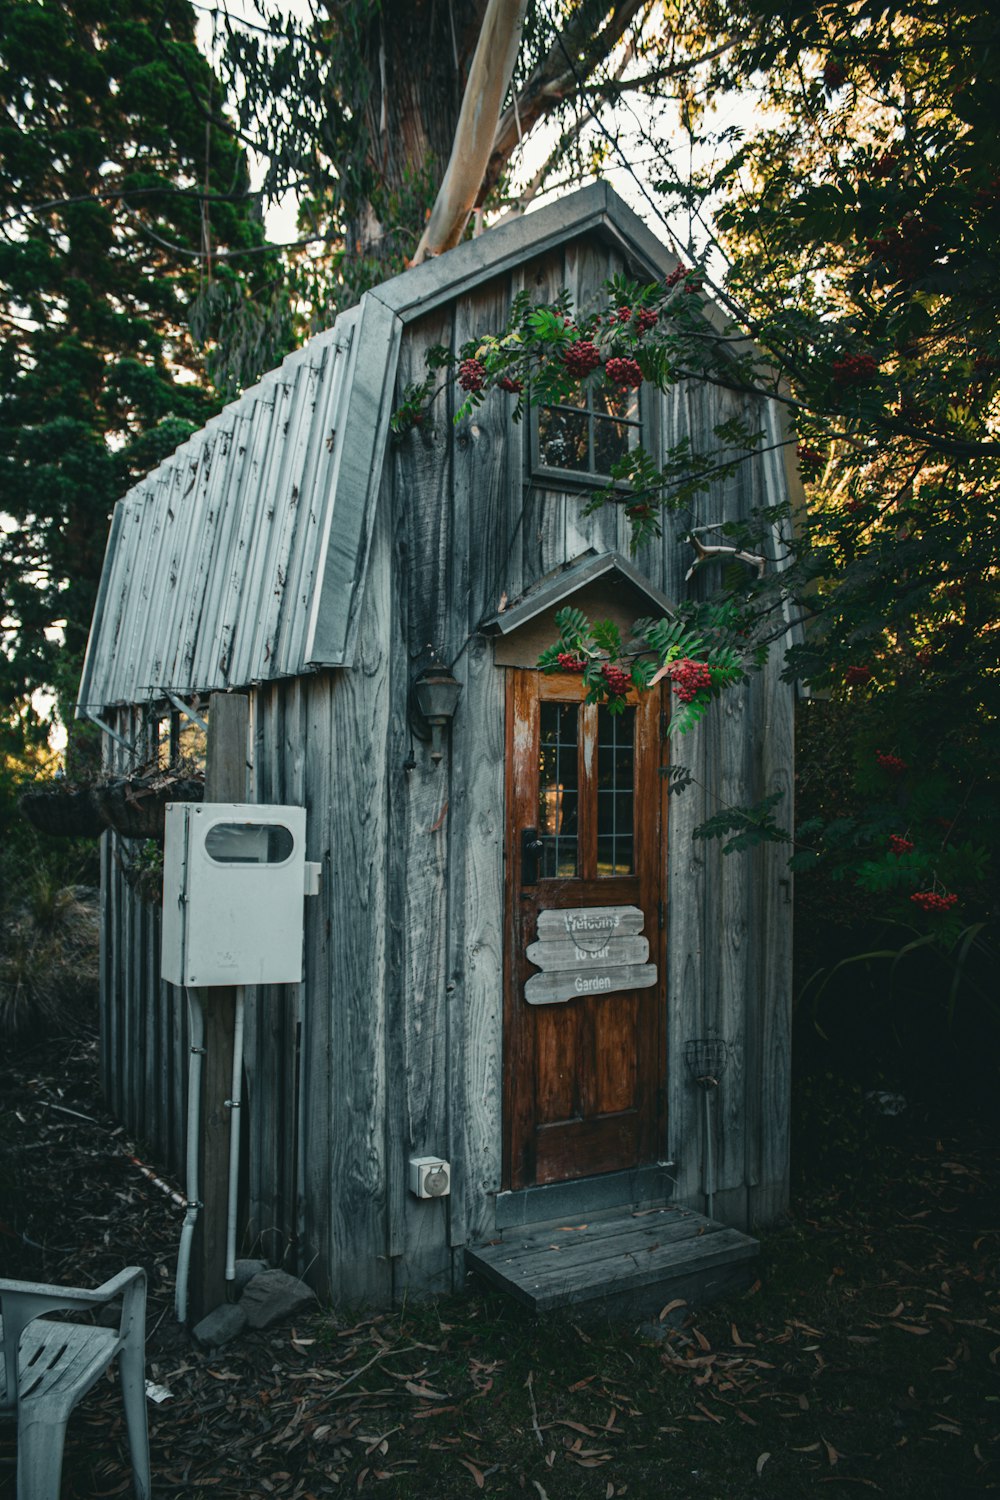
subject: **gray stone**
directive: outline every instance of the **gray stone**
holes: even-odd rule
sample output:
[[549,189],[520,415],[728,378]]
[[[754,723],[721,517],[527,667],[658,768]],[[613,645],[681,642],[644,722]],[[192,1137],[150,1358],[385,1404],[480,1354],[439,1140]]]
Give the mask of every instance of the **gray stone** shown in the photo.
[[215,1349],[221,1347],[240,1335],[247,1325],[247,1315],[240,1303],[219,1305],[192,1329],[192,1337],[203,1349]]
[[283,1271],[270,1269],[253,1277],[246,1287],[239,1305],[245,1311],[248,1327],[263,1329],[290,1318],[307,1307],[315,1301],[315,1295],[305,1283]]
[[237,1259],[234,1266],[235,1274],[234,1282],[237,1293],[242,1294],[248,1284],[253,1278],[269,1269],[269,1264],[266,1260],[258,1259]]

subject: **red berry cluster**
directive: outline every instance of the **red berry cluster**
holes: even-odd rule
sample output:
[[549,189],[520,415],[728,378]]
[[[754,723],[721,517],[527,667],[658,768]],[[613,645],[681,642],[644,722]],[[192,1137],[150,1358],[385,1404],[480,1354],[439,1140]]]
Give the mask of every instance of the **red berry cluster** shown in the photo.
[[828,59],[823,71],[823,80],[826,87],[831,91],[839,89],[845,82],[847,78],[847,73],[841,64],[834,59]]
[[801,470],[805,473],[814,473],[820,469],[824,462],[824,456],[821,451],[805,443],[797,445],[796,453]]
[[870,354],[844,356],[842,360],[833,361],[832,370],[835,382],[842,385],[856,385],[868,383],[875,377],[879,368],[877,360]]
[[562,671],[572,673],[582,673],[587,665],[585,659],[574,653],[568,652],[562,652],[557,655],[557,662]]
[[891,177],[898,168],[899,162],[898,157],[895,152],[890,150],[882,154],[870,167],[870,175],[877,179],[885,179]]
[[948,911],[958,903],[958,896],[953,893],[938,893],[934,891],[921,891],[911,894],[910,900],[926,912]]
[[600,362],[600,354],[596,345],[591,340],[581,340],[569,345],[565,350],[562,357],[567,370],[574,378],[582,378],[589,374]]
[[711,673],[707,664],[683,657],[672,664],[668,674],[674,682],[674,691],[681,702],[688,703],[694,700],[698,693],[711,687]]
[[687,280],[683,290],[687,294],[696,294],[700,292],[702,287],[702,281],[699,277],[690,276]]
[[845,684],[848,686],[865,685],[871,680],[872,674],[871,668],[865,665],[847,666],[844,677]]
[[640,308],[635,315],[638,325],[640,334],[644,334],[657,325],[659,315],[654,309]]
[[896,755],[876,752],[876,764],[891,775],[900,775],[909,769],[907,763]]
[[468,392],[476,392],[482,389],[486,380],[486,370],[482,362],[474,358],[463,360],[459,367],[458,382],[462,389]]
[[913,214],[906,214],[897,226],[881,237],[866,239],[866,248],[870,254],[878,257],[901,277],[912,278],[925,271],[936,258],[940,229],[938,225]]
[[683,263],[678,262],[677,266],[665,279],[664,283],[667,288],[671,288],[677,284],[685,276],[687,269]]
[[609,691],[614,696],[625,697],[632,685],[632,680],[629,671],[615,664],[609,662],[602,665],[602,675]]
[[623,388],[638,388],[642,383],[643,377],[641,369],[636,360],[628,357],[612,357],[607,360],[605,368],[608,379],[613,383]]
[[632,309],[626,306],[621,306],[611,316],[611,321],[626,324],[631,321],[632,313]]
[[901,855],[913,852],[915,846],[913,842],[905,837],[893,834],[889,836],[888,840],[890,852],[897,855]]
[[652,520],[656,515],[656,507],[646,502],[639,502],[625,507],[625,513],[633,521]]
[[519,394],[523,392],[523,381],[510,376],[505,375],[500,377],[497,383],[500,389],[510,393]]

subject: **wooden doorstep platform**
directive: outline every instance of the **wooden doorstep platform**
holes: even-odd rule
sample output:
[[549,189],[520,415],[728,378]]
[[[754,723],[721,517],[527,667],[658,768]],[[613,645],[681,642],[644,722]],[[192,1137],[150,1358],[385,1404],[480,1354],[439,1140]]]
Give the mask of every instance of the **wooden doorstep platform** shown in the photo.
[[467,1268],[536,1312],[547,1312],[562,1308],[615,1316],[655,1316],[668,1302],[681,1298],[691,1305],[711,1301],[751,1283],[759,1247],[758,1240],[672,1203],[638,1209],[616,1208],[580,1218],[571,1218],[508,1230],[501,1239],[466,1249]]

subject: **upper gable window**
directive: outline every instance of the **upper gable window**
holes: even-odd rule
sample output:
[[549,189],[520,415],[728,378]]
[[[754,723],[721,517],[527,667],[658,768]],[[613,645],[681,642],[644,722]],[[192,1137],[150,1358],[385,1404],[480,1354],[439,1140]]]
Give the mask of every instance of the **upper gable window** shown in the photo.
[[609,481],[613,464],[639,445],[641,438],[641,420],[639,394],[636,390],[618,391],[603,387],[588,387],[580,391],[576,405],[570,402],[536,407],[533,435],[533,469],[536,474],[558,478],[571,478],[576,482]]

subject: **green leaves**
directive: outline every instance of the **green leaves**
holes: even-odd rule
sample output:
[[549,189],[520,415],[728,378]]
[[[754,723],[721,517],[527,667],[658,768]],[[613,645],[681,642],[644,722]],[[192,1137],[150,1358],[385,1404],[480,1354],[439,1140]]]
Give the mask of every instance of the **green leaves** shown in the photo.
[[791,843],[791,834],[777,825],[772,810],[782,801],[784,793],[778,792],[765,797],[751,807],[725,809],[712,816],[694,830],[693,836],[701,840],[724,839],[723,854],[741,852],[769,842]]
[[[685,607],[683,615],[636,621],[630,641],[624,641],[617,625],[609,621],[591,622],[583,612],[569,605],[558,610],[555,619],[560,638],[541,653],[537,665],[547,673],[566,672],[580,675],[588,690],[586,702],[605,702],[613,714],[622,711],[629,688],[646,691],[665,678],[676,675],[674,703],[667,732],[674,737],[684,733],[701,721],[713,700],[725,689],[745,680],[749,664],[732,637],[742,626],[741,617],[728,600],[718,606],[697,604]],[[707,685],[694,689],[689,681],[692,668],[707,679]],[[751,659],[750,668],[760,663]]]

